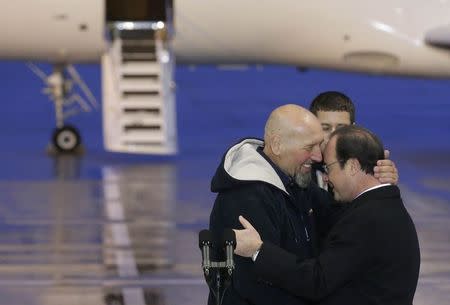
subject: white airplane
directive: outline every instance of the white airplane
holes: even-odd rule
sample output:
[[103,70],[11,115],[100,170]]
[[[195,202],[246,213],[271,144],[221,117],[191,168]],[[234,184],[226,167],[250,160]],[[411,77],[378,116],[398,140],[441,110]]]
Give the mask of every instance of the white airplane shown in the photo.
[[3,1],[0,13],[0,58],[51,62],[56,69],[48,76],[32,65],[33,70],[46,82],[47,90],[55,102],[57,125],[53,138],[54,145],[61,151],[74,151],[81,141],[76,129],[63,123],[68,115],[63,107],[78,102],[84,109],[89,106],[84,99],[70,91],[72,85],[79,84],[90,102],[94,103],[89,91],[70,63],[100,62],[102,66],[104,141],[106,149],[113,151],[144,153],[171,154],[176,152],[176,136],[173,73],[174,60],[180,63],[253,64],[281,64],[302,67],[314,67],[382,74],[430,77],[450,77],[450,0],[340,0],[174,0],[126,0],[17,0]]

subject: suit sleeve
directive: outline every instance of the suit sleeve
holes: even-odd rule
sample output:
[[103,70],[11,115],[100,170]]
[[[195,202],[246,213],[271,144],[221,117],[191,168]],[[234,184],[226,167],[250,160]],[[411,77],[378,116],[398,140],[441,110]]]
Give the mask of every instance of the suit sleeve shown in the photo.
[[331,232],[324,249],[321,254],[317,258],[301,261],[294,255],[269,242],[264,242],[257,259],[255,263],[255,272],[266,280],[281,288],[286,290],[295,295],[314,300],[321,300],[337,289],[353,279],[362,271],[370,258],[372,250],[368,241],[370,238],[370,229],[367,224],[361,223],[357,224],[349,222],[339,223],[337,227]]

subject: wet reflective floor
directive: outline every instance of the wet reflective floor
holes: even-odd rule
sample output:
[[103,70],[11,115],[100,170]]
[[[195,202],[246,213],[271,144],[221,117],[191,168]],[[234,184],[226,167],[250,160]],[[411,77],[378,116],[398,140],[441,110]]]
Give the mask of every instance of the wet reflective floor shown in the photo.
[[[183,164],[175,161],[164,164],[155,163],[135,165],[107,166],[102,169],[102,179],[75,179],[66,172],[61,179],[42,181],[0,181],[0,210],[1,220],[0,251],[0,286],[1,304],[17,305],[128,304],[138,305],[145,304],[165,305],[170,304],[206,304],[207,288],[200,269],[200,253],[197,247],[197,234],[200,229],[207,227],[209,211],[213,197],[208,191],[209,177],[200,177],[195,174],[180,185],[177,177]],[[402,185],[402,196],[418,230],[422,255],[421,276],[415,300],[415,305],[443,304],[447,303],[450,287],[450,202],[433,196],[418,193],[406,185]],[[448,182],[435,179],[433,184],[446,191],[450,190]],[[71,157],[64,157],[65,162],[72,162]]]
[[[0,286],[1,304],[169,304],[205,304],[206,286],[202,279],[199,264],[199,252],[197,248],[197,220],[195,216],[205,214],[194,210],[197,206],[183,207],[176,200],[176,174],[174,165],[151,164],[147,165],[119,167],[104,167],[101,180],[66,179],[50,181],[18,181],[0,182],[0,204],[2,233],[0,237]],[[69,157],[63,162],[72,162]],[[204,217],[202,223],[207,223]]]

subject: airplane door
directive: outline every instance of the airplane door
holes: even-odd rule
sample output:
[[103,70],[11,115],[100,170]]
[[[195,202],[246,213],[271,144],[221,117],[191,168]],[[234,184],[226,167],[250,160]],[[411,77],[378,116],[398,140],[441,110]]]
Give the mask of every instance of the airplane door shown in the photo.
[[167,22],[171,14],[170,13],[172,6],[172,1],[162,0],[129,0],[125,1],[121,0],[107,0],[106,3],[106,18],[108,22],[123,21],[160,21]]

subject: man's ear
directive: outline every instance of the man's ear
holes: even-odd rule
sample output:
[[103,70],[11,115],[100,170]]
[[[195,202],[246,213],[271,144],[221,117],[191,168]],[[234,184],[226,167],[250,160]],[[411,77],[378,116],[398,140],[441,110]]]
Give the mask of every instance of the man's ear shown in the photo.
[[274,155],[278,156],[280,155],[282,150],[282,146],[281,139],[279,135],[274,135],[272,138],[271,145],[271,149]]
[[357,173],[361,171],[361,166],[359,162],[356,158],[350,158],[347,162],[347,164],[349,167],[350,174],[353,176],[357,174]]

